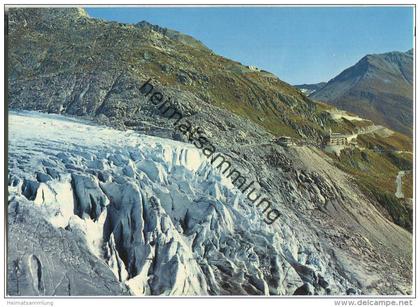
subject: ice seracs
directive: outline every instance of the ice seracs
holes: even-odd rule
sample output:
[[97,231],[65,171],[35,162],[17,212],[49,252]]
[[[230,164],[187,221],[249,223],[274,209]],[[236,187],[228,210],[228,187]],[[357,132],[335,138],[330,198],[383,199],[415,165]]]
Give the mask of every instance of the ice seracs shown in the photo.
[[[372,270],[372,259],[379,259],[373,245],[388,230],[397,238],[393,244],[410,241],[408,234],[388,222],[362,200],[355,198],[353,188],[321,155],[308,148],[290,148],[296,160],[287,162],[286,156],[278,156],[272,163],[286,163],[289,168],[278,168],[276,182],[270,177],[265,178],[267,187],[277,187],[272,193],[274,201],[281,213],[279,222],[267,226],[262,212],[245,201],[244,197],[194,145],[140,134],[133,131],[120,131],[68,117],[34,112],[11,112],[9,116],[9,237],[16,240],[9,255],[9,293],[37,295],[95,295],[99,294],[164,295],[250,295],[332,294],[361,293],[382,278],[383,269]],[[256,175],[270,174],[265,167],[257,164]],[[344,225],[353,229],[354,238],[343,239],[342,235],[349,232]],[[29,273],[35,267],[41,271],[42,281]],[[363,223],[364,236],[357,235],[354,229]],[[368,254],[352,256],[345,247]],[[51,234],[48,242],[44,241],[45,231]],[[369,281],[364,277],[368,269],[372,277]],[[367,236],[372,244],[365,248]],[[32,259],[30,267],[26,259]]]

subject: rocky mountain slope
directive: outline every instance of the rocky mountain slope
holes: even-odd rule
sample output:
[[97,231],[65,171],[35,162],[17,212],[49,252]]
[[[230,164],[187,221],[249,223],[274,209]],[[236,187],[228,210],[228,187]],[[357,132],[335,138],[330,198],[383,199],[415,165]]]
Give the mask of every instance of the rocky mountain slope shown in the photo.
[[[400,226],[410,229],[410,219],[407,208],[393,198],[395,187],[388,187],[388,180],[394,180],[401,167],[410,168],[410,157],[402,158],[398,152],[410,147],[409,140],[398,134],[367,133],[361,142],[368,152],[345,152],[338,158],[319,150],[320,139],[330,130],[348,132],[373,123],[362,120],[353,121],[336,115],[329,106],[315,102],[268,72],[254,70],[217,55],[189,36],[143,22],[133,25],[91,19],[80,9],[34,9],[10,9],[8,38],[9,54],[8,103],[11,110],[37,110],[45,113],[11,111],[9,118],[9,220],[8,294],[13,295],[116,295],[321,294],[411,294],[411,267],[412,235]],[[246,203],[245,197],[223,175],[220,168],[210,164],[190,141],[193,135],[174,129],[174,118],[161,113],[154,103],[139,90],[148,79],[196,128],[200,127],[219,152],[231,158],[238,170],[265,192],[281,214],[272,225],[265,223],[265,212]],[[303,145],[285,148],[274,143],[273,138],[278,134],[292,136]],[[45,232],[51,233],[52,240],[45,241]],[[52,257],[50,249],[61,256]],[[370,168],[381,171],[366,172]]]
[[413,57],[412,50],[405,52],[394,52],[379,54],[368,55],[363,58],[355,65],[347,69],[331,80],[324,87],[309,95],[313,99],[324,101],[373,121],[384,126],[411,136],[413,124]]
[[300,92],[269,73],[254,71],[239,63],[217,55],[190,37],[143,22],[133,25],[102,21],[90,18],[79,10],[56,10],[34,9],[11,9],[9,16],[9,67],[10,75],[9,90],[12,108],[27,108],[66,114],[106,116],[117,121],[128,121],[137,117],[131,110],[143,102],[136,89],[151,77],[168,93],[193,92],[195,101],[199,104],[218,106],[248,118],[274,133],[319,138],[321,126],[326,119],[316,116],[313,111],[317,106]]

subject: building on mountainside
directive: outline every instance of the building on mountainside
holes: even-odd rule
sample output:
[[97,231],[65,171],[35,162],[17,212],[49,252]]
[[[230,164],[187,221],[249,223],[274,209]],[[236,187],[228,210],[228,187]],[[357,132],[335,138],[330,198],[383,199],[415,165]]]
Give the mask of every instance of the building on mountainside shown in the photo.
[[339,133],[332,133],[330,132],[325,141],[325,144],[330,146],[337,145],[347,145],[349,144],[348,135]]
[[339,154],[340,151],[346,148],[354,148],[358,147],[357,142],[357,134],[332,133],[330,129],[329,135],[326,136],[323,141],[322,146],[323,149],[328,152],[335,152]]
[[295,144],[291,138],[287,136],[281,136],[275,140],[276,143],[284,147],[289,147],[295,145]]
[[324,138],[323,145],[326,146],[342,146],[357,145],[357,133],[348,134],[340,133],[333,133],[330,128],[329,135]]

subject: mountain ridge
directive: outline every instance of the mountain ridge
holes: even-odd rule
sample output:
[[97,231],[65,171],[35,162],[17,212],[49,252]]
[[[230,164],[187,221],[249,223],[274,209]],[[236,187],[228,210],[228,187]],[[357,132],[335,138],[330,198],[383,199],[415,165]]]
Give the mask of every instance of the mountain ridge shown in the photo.
[[[146,25],[140,27],[88,18],[76,10],[71,11],[70,17],[67,21],[62,10],[57,13],[39,12],[35,9],[33,14],[21,13],[16,9],[10,11],[11,63],[11,83],[20,78],[26,78],[37,70],[37,74],[44,74],[46,78],[51,78],[48,74],[66,69],[82,75],[87,80],[94,78],[95,84],[99,82],[96,69],[100,67],[100,73],[108,75],[94,87],[121,87],[121,79],[130,79],[130,83],[141,83],[154,76],[162,86],[190,90],[193,86],[195,95],[206,103],[229,109],[236,114],[246,117],[274,133],[279,134],[320,138],[323,130],[318,123],[324,119],[314,117],[313,112],[317,105],[291,86],[270,74],[254,71],[239,63],[214,54],[206,48],[195,48],[180,35],[174,39],[162,34],[162,29]],[[49,111],[56,112],[61,108],[70,107],[66,112],[75,113],[74,106],[78,109],[79,115],[92,113],[100,104],[98,98],[92,97],[93,86],[79,99],[74,97],[75,93],[68,93],[73,101],[58,94],[59,100],[66,99],[61,103],[48,103]],[[54,57],[57,47],[53,43],[51,38],[44,36],[47,30],[64,48],[78,50],[77,54],[64,50],[63,54],[68,60],[59,64]],[[14,28],[20,24],[33,24],[32,28],[25,32],[25,37],[13,35]],[[107,97],[103,110],[109,114],[122,111],[114,110],[115,104],[107,103],[111,97]],[[61,29],[67,22],[74,30],[70,33],[73,37],[64,36]],[[19,107],[27,102],[24,97],[12,99],[12,107]],[[28,44],[46,50],[41,54],[30,53]],[[78,91],[77,97],[82,91],[81,84],[74,85],[69,79],[68,87]],[[89,105],[84,112],[81,104],[83,97],[91,97]],[[118,37],[111,47],[109,37]],[[45,97],[49,101],[57,94],[51,93]],[[29,96],[26,89],[17,93]],[[19,60],[23,57],[29,58],[25,63]],[[39,107],[45,108],[46,103],[39,103]],[[24,49],[19,50],[13,48],[18,45]],[[219,73],[222,66],[225,74]],[[15,93],[12,87],[12,98]],[[93,42],[91,47],[88,39]],[[46,24],[49,17],[51,22]],[[62,77],[59,73],[56,77]]]
[[412,50],[405,52],[399,52],[395,51],[381,54],[366,55],[354,65],[346,69],[328,82],[323,88],[310,94],[310,98],[327,102],[343,109],[354,113],[408,135],[412,134],[412,112],[413,108],[412,104],[413,76],[413,61]]

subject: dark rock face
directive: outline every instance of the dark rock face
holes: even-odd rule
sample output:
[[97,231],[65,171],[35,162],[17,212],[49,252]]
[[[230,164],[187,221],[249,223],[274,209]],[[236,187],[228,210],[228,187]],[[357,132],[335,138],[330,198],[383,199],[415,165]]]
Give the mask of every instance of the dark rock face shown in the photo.
[[344,71],[310,96],[314,99],[328,102],[336,106],[408,135],[412,135],[413,117],[413,56],[412,51],[406,52],[394,52],[382,54],[368,55],[361,59],[358,63]]

